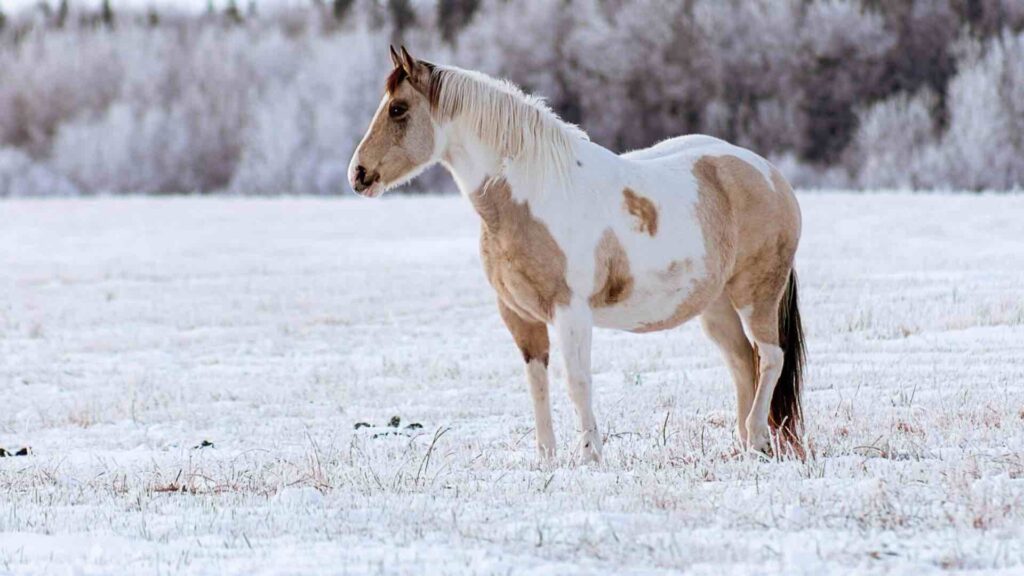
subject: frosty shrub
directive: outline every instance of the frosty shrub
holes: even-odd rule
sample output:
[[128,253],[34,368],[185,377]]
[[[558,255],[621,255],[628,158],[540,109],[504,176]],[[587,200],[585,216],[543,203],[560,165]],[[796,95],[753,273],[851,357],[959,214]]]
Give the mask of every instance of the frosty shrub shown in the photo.
[[5,45],[0,50],[0,144],[18,146],[35,155],[45,153],[48,149],[52,135],[61,124],[77,116],[103,112],[117,97],[122,74],[116,40],[83,30],[69,30],[51,34],[32,32],[15,46]]
[[[707,92],[700,131],[716,134],[740,144],[762,150],[781,150],[794,148],[801,142],[806,125],[802,121],[800,111],[804,99],[794,75],[800,68],[804,52],[800,32],[802,18],[798,1],[755,0],[748,2],[703,2],[694,7],[695,37],[705,39],[693,67],[708,74],[703,86]],[[680,84],[694,82],[692,77],[680,79]],[[686,43],[678,49],[691,50]]]
[[960,47],[964,53],[960,71],[950,82],[947,103],[948,126],[944,131],[937,129],[935,120],[936,98],[930,91],[911,97],[901,94],[875,105],[862,115],[851,160],[858,174],[857,185],[868,188],[887,187],[922,189],[930,188],[959,190],[1008,189],[1019,188],[1024,181],[1024,34],[1002,36],[983,44],[965,40]]
[[[147,11],[104,14],[86,3],[70,2],[67,10],[32,9],[9,17],[0,31],[0,147],[5,154],[2,194],[135,193],[336,194],[344,190],[347,162],[379,100],[388,66],[387,43],[402,42],[423,58],[505,77],[544,99],[566,120],[581,125],[594,141],[618,152],[644,147],[671,136],[700,132],[722,137],[784,162],[792,179],[799,185],[1012,190],[1024,183],[1022,89],[1024,3],[1019,0],[909,0],[898,2],[871,0],[563,0],[554,1],[458,0],[414,1],[334,0],[275,4],[199,14]],[[450,180],[435,170],[406,190],[450,189]]]
[[854,3],[828,0],[810,5],[801,33],[807,64],[801,68],[803,92],[802,112],[806,117],[808,131],[802,139],[798,152],[808,160],[829,163],[836,162],[856,130],[856,104],[870,99],[882,76],[885,55],[894,43],[894,38],[888,34],[882,17],[876,13],[863,10]]
[[10,196],[14,197],[37,196],[68,196],[77,194],[79,190],[65,179],[33,161],[29,156],[20,150],[9,148],[0,148],[0,197]]
[[55,169],[85,189],[113,193],[215,190],[228,185],[241,155],[251,99],[268,73],[258,73],[253,54],[261,54],[259,44],[274,42],[274,35],[251,38],[243,31],[227,31],[203,28],[151,33],[136,30],[91,36],[88,42],[123,46],[112,56],[119,71],[117,82],[119,98],[101,113],[80,114],[59,127],[52,145],[52,163]]
[[942,181],[931,183],[944,188],[986,189],[1006,189],[1021,186],[1024,181],[1024,34],[1002,36],[982,46],[969,46],[960,73],[952,80],[949,90],[949,126],[940,143],[939,164],[944,168]]
[[300,60],[302,64],[290,82],[277,84],[263,93],[253,104],[251,123],[245,135],[245,145],[238,168],[231,183],[232,190],[239,193],[265,194],[298,193],[330,194],[342,192],[347,185],[346,173],[349,160],[361,136],[365,121],[373,115],[382,93],[382,80],[389,70],[390,63],[379,56],[387,51],[387,36],[361,30],[343,37],[334,36],[315,38],[304,48]]
[[935,106],[935,95],[929,92],[923,91],[913,96],[900,94],[875,105],[861,115],[859,129],[851,155],[858,157],[853,161],[860,176],[859,185],[869,188],[916,188],[933,183],[933,176],[929,173],[928,158],[932,155],[937,131],[931,113]]

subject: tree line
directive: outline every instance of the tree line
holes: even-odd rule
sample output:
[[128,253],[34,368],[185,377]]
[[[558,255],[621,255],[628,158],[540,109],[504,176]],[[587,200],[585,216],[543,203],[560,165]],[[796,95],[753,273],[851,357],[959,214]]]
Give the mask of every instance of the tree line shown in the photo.
[[[217,192],[248,194],[331,194],[344,190],[347,161],[378,102],[389,65],[387,44],[402,41],[427,58],[505,77],[546,98],[565,119],[583,126],[595,141],[619,151],[642,147],[673,135],[701,132],[725,138],[769,156],[800,187],[1004,190],[1019,188],[1024,180],[1024,3],[1017,0],[552,0],[517,2],[509,0],[312,0],[301,6],[228,1],[198,13],[154,9],[120,11],[108,0],[91,10],[63,0],[20,13],[0,15],[0,195]],[[451,185],[435,174],[417,188],[434,190]]]

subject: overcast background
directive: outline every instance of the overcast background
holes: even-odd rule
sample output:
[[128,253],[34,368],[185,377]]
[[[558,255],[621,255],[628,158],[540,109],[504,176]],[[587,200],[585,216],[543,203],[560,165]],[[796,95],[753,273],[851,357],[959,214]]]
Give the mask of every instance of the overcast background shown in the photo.
[[[389,66],[387,43],[404,42],[418,56],[511,78],[527,90],[545,96],[566,119],[580,124],[596,141],[616,151],[644,147],[671,135],[702,132],[726,138],[771,158],[798,186],[1002,191],[1021,187],[1024,175],[1024,0],[682,0],[560,0],[523,2],[474,0],[288,0],[276,1],[134,0],[2,1],[0,9],[0,196],[146,193],[335,194],[346,192],[346,164],[378,101]],[[449,191],[450,181],[435,170],[408,191]]]

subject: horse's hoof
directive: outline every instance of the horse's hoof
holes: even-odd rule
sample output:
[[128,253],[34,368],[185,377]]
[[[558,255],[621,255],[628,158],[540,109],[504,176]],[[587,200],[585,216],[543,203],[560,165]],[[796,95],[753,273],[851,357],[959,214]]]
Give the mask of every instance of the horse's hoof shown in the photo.
[[750,451],[757,452],[764,454],[771,454],[771,437],[767,427],[753,426],[748,426],[747,442],[746,445]]
[[552,461],[556,459],[556,449],[554,444],[548,445],[544,445],[538,444],[537,449],[537,455],[539,460],[544,461]]
[[746,429],[742,423],[741,423],[736,426],[736,433],[741,447],[745,448],[749,445],[747,441],[748,437]]
[[582,435],[579,444],[578,452],[583,463],[600,463],[602,456],[602,443],[599,435],[595,432],[589,432]]

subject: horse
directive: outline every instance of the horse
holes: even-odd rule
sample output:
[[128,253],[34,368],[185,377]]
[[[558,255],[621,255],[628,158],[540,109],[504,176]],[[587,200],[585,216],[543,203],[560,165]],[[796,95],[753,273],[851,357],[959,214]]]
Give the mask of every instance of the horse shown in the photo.
[[743,448],[768,454],[784,445],[799,447],[801,427],[801,375],[805,352],[793,264],[801,230],[801,211],[790,185],[775,167],[753,152],[706,135],[687,135],[665,140],[649,148],[619,155],[595,143],[579,128],[562,120],[540,99],[528,95],[512,83],[472,71],[416,59],[404,48],[390,47],[393,69],[386,79],[383,98],[349,165],[348,178],[356,193],[371,198],[408,181],[438,162],[447,170],[481,219],[480,251],[487,278],[496,293],[498,313],[521,352],[533,405],[537,451],[543,459],[557,453],[548,394],[549,327],[557,339],[578,426],[578,455],[585,461],[600,461],[603,445],[594,414],[591,379],[591,346],[594,327],[642,333],[671,329],[699,315],[704,332],[719,347],[736,389],[737,437]]

